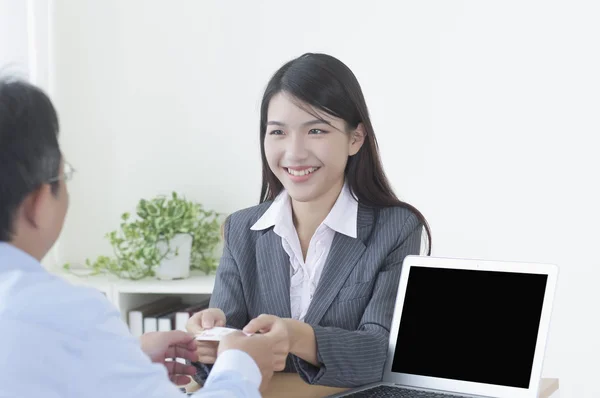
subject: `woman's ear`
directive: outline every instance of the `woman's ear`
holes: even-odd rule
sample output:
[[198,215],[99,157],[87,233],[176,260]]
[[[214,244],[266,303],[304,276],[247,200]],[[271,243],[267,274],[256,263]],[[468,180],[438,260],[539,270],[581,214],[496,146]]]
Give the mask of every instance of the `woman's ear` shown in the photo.
[[366,136],[366,132],[363,123],[359,123],[357,127],[351,132],[349,152],[349,156],[353,156],[358,152],[364,143]]

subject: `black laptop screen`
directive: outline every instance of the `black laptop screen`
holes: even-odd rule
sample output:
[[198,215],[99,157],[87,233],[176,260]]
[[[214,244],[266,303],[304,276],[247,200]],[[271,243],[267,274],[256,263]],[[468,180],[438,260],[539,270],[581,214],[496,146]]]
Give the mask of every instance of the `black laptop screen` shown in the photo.
[[523,388],[528,388],[532,367],[547,279],[547,275],[484,271],[463,270],[423,267],[411,267],[392,367],[393,372]]

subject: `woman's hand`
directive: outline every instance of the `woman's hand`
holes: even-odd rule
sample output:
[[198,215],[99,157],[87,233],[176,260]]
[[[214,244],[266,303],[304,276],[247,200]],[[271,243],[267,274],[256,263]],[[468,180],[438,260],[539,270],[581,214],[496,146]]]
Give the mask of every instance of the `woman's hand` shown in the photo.
[[[193,315],[188,321],[186,325],[187,331],[195,335],[207,329],[210,329],[216,326],[224,327],[226,324],[226,317],[223,311],[217,308],[209,308]],[[212,341],[196,341],[196,347],[197,361],[207,364],[213,364],[217,357],[218,342]]]
[[286,361],[290,348],[290,332],[286,320],[273,315],[265,315],[263,314],[251,321],[243,330],[246,333],[254,334],[259,333],[263,334],[271,340],[273,355],[274,353],[274,371],[281,371],[285,369]]
[[241,350],[249,355],[254,360],[261,373],[262,379],[260,390],[263,394],[266,389],[273,375],[274,370],[274,356],[272,352],[272,342],[267,336],[261,335],[254,335],[250,337],[239,331],[227,335],[220,341],[218,350],[220,355],[224,352],[231,349]]
[[[298,320],[287,318],[283,319],[270,315],[262,315],[249,323],[243,331],[250,333],[257,332],[275,335],[280,345],[277,350],[279,358],[279,366],[283,358],[283,366],[285,366],[285,359],[289,353],[294,355],[315,366],[320,366],[318,359],[317,350],[316,339],[313,327],[308,324]],[[275,369],[279,371],[284,369]]]

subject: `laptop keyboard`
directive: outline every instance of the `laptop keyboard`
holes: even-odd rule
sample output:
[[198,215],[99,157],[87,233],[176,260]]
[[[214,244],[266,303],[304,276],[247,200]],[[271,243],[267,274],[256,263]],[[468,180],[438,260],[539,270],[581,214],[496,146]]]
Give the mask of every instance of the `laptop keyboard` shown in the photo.
[[364,398],[463,398],[465,397],[456,395],[417,390],[407,389],[396,387],[387,386],[378,386],[365,390],[346,395],[343,397]]

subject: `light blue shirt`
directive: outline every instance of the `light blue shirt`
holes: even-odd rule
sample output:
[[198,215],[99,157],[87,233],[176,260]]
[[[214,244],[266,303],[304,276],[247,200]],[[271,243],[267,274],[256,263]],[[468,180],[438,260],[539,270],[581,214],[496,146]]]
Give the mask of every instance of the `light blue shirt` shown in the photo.
[[[112,398],[157,398],[186,397],[170,380],[164,365],[152,363],[140,348],[139,341],[130,334],[118,311],[101,293],[93,289],[71,285],[61,278],[46,271],[37,260],[9,244],[0,243],[0,398],[32,397],[55,398],[61,397]],[[251,357],[242,351],[231,350],[223,353],[216,362],[203,389],[193,395],[200,398],[217,397],[261,397],[258,390],[261,380],[260,371]]]

